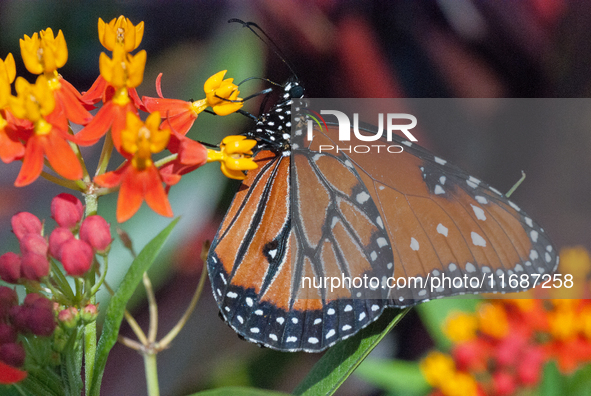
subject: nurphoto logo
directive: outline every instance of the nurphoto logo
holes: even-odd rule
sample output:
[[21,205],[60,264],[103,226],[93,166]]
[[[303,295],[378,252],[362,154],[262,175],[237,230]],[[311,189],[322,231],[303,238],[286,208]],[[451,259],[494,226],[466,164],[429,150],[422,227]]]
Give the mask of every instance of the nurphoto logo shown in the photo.
[[[351,123],[349,117],[343,112],[336,110],[320,110],[320,114],[307,108],[309,112],[307,126],[307,140],[313,141],[313,121],[317,124],[321,131],[323,131],[323,126],[328,129],[325,119],[321,115],[331,115],[336,117],[339,129],[338,136],[339,142],[376,142],[384,137],[384,123],[386,123],[386,131],[385,138],[386,142],[392,142],[392,135],[394,131],[400,131],[412,142],[418,141],[409,130],[413,128],[417,125],[417,121],[416,117],[410,114],[402,113],[378,113],[377,131],[373,132],[366,129],[359,130],[359,113],[353,113],[353,128],[351,128]],[[382,150],[391,153],[402,153],[403,147],[399,145],[375,144],[351,144],[349,145],[319,145],[319,152],[325,152],[334,151],[337,153],[341,152],[370,153],[372,150],[379,153]],[[353,130],[354,137],[351,136],[351,130]]]

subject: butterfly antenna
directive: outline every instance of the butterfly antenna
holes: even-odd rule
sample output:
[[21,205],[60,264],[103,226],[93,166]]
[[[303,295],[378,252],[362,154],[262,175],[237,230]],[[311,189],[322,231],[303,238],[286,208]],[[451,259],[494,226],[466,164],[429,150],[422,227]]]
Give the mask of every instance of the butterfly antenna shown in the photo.
[[[268,34],[254,22],[245,22],[237,18],[233,18],[228,21],[230,23],[239,23],[250,30],[254,34],[264,43],[270,47],[275,54],[288,68],[296,79],[300,80],[291,64],[287,61],[285,56],[276,43],[270,38]],[[262,36],[258,33],[259,31],[262,35]],[[258,32],[254,30],[258,30]]]

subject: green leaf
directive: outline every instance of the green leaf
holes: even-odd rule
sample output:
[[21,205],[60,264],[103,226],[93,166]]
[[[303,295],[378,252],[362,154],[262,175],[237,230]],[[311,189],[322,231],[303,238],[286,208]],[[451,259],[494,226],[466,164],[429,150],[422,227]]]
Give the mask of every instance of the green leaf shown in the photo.
[[442,330],[442,325],[450,314],[455,311],[474,312],[478,303],[483,301],[475,296],[470,296],[470,298],[456,298],[438,299],[417,305],[416,309],[424,325],[434,341],[438,349],[445,351],[450,349],[452,345],[451,341],[446,337]]
[[553,361],[547,363],[544,367],[542,377],[542,381],[539,388],[539,396],[550,396],[569,395],[571,394],[566,392],[566,379],[560,373],[555,362]]
[[62,379],[64,383],[65,390],[65,394],[74,396],[82,394],[83,382],[80,374],[82,367],[82,338],[84,331],[82,328],[78,328],[71,335],[66,346],[61,354],[61,365]]
[[96,358],[90,395],[99,395],[101,382],[108,355],[111,349],[116,343],[119,331],[124,315],[126,304],[133,294],[136,288],[141,281],[144,273],[147,271],[156,258],[179,219],[178,218],[173,221],[144,247],[133,262],[123,279],[118,289],[111,299],[107,308],[105,315],[105,320],[101,336],[97,346]]
[[200,392],[188,396],[288,396],[288,394],[280,392],[266,390],[254,388],[242,387],[226,387]]
[[579,370],[567,379],[567,389],[564,394],[571,396],[585,396],[590,394],[591,386],[591,365],[587,365]]
[[419,363],[399,360],[385,360],[367,359],[356,369],[355,374],[367,382],[371,383],[380,388],[395,394],[412,395],[424,395],[429,391],[430,387],[424,378],[419,368]]
[[404,316],[411,308],[400,311],[390,310],[384,311],[378,320],[369,325],[354,336],[338,343],[329,349],[313,368],[307,376],[294,391],[294,395],[332,395],[338,388],[352,373],[367,356],[388,333]]

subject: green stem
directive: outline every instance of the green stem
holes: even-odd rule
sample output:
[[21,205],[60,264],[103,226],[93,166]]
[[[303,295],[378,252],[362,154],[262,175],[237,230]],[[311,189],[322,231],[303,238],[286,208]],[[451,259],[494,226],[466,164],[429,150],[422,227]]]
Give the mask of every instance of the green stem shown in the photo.
[[157,367],[156,354],[150,351],[145,351],[143,354],[144,363],[145,367],[146,379],[148,394],[150,396],[160,396],[159,388],[157,371]]
[[100,156],[99,162],[96,171],[95,176],[103,174],[106,170],[111,157],[112,151],[114,146],[111,135],[111,131],[109,131],[104,142]]
[[160,167],[164,165],[177,159],[178,158],[178,154],[173,154],[154,162],[155,166],[159,168]]
[[[95,362],[97,342],[97,333],[96,320],[84,326],[84,351],[85,373],[85,394],[90,394],[90,388],[93,381],[93,373]],[[85,206],[86,217],[96,214],[98,209],[98,197],[94,194],[87,194],[85,197],[86,208]],[[90,288],[92,289],[95,284],[96,276],[94,271],[90,271],[88,278]],[[96,295],[94,294],[89,297],[89,304],[96,304]]]
[[51,182],[66,188],[69,189],[79,191],[83,191],[85,187],[83,182],[79,181],[72,181],[63,179],[50,174],[44,171],[42,171],[40,176]]

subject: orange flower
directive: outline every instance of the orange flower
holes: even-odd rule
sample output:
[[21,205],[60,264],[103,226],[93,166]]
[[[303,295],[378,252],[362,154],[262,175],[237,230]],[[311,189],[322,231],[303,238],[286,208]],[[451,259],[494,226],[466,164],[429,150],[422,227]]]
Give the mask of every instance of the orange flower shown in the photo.
[[3,109],[9,105],[11,94],[11,89],[10,84],[14,81],[16,74],[16,69],[13,55],[9,53],[5,60],[0,59],[0,158],[3,162],[8,163],[20,158],[24,155],[25,149],[24,145],[21,143],[17,129],[13,122],[10,122],[12,118],[10,113]]
[[501,304],[485,303],[480,306],[478,313],[479,328],[482,333],[489,335],[495,338],[501,338],[507,335],[509,331],[509,325],[506,313]]
[[21,170],[15,182],[15,186],[25,186],[36,180],[41,173],[43,168],[45,155],[54,171],[66,179],[75,180],[82,178],[83,172],[79,160],[68,143],[67,124],[63,124],[59,116],[55,111],[56,107],[54,95],[49,88],[48,82],[44,75],[40,75],[34,85],[30,84],[22,77],[17,78],[15,85],[18,97],[11,97],[10,108],[16,117],[30,121],[33,125],[30,135],[26,139],[24,158]]
[[122,46],[126,52],[130,52],[136,49],[139,45],[143,37],[144,29],[144,23],[143,21],[134,26],[129,18],[126,18],[122,15],[117,18],[111,20],[107,25],[100,17],[98,24],[99,39],[102,45],[112,52],[117,45]]
[[122,153],[129,159],[120,169],[97,176],[93,181],[100,186],[109,188],[120,187],[117,209],[117,222],[124,222],[135,214],[144,200],[156,212],[161,215],[171,217],[173,213],[167,198],[162,182],[162,178],[150,155],[164,150],[169,139],[170,133],[169,129],[159,129],[160,116],[157,112],[150,115],[144,124],[134,113],[127,113],[126,127],[121,134],[121,145]]
[[445,334],[451,341],[455,343],[472,340],[476,337],[476,333],[478,326],[478,321],[474,315],[463,312],[455,312],[446,319],[443,329]]
[[204,90],[206,95],[206,99],[191,101],[186,101],[175,99],[168,99],[163,97],[161,89],[161,73],[156,80],[156,88],[159,98],[143,97],[142,100],[145,105],[147,110],[151,112],[159,111],[166,120],[166,124],[171,130],[183,135],[187,133],[200,113],[210,106],[217,115],[228,115],[238,110],[244,105],[239,97],[238,87],[232,83],[233,79],[222,80],[227,71],[220,71],[208,79],[204,85]]
[[213,111],[218,115],[226,115],[234,112],[238,110],[243,106],[243,102],[238,98],[239,92],[236,86],[231,78],[224,80],[222,79],[228,70],[224,70],[217,73],[208,79],[204,85],[204,92],[205,90],[208,105],[212,107]]
[[252,152],[251,149],[256,145],[257,141],[248,139],[244,136],[228,136],[222,140],[220,145],[221,151],[207,150],[207,162],[214,162],[216,161],[221,163],[221,170],[226,177],[238,180],[242,180],[246,177],[243,171],[255,169],[259,166],[251,159]]
[[24,39],[20,39],[21,56],[27,70],[34,74],[49,73],[53,73],[56,69],[64,66],[68,58],[68,53],[65,39],[61,29],[55,38],[51,27],[38,33],[34,33],[32,37],[25,35]]

